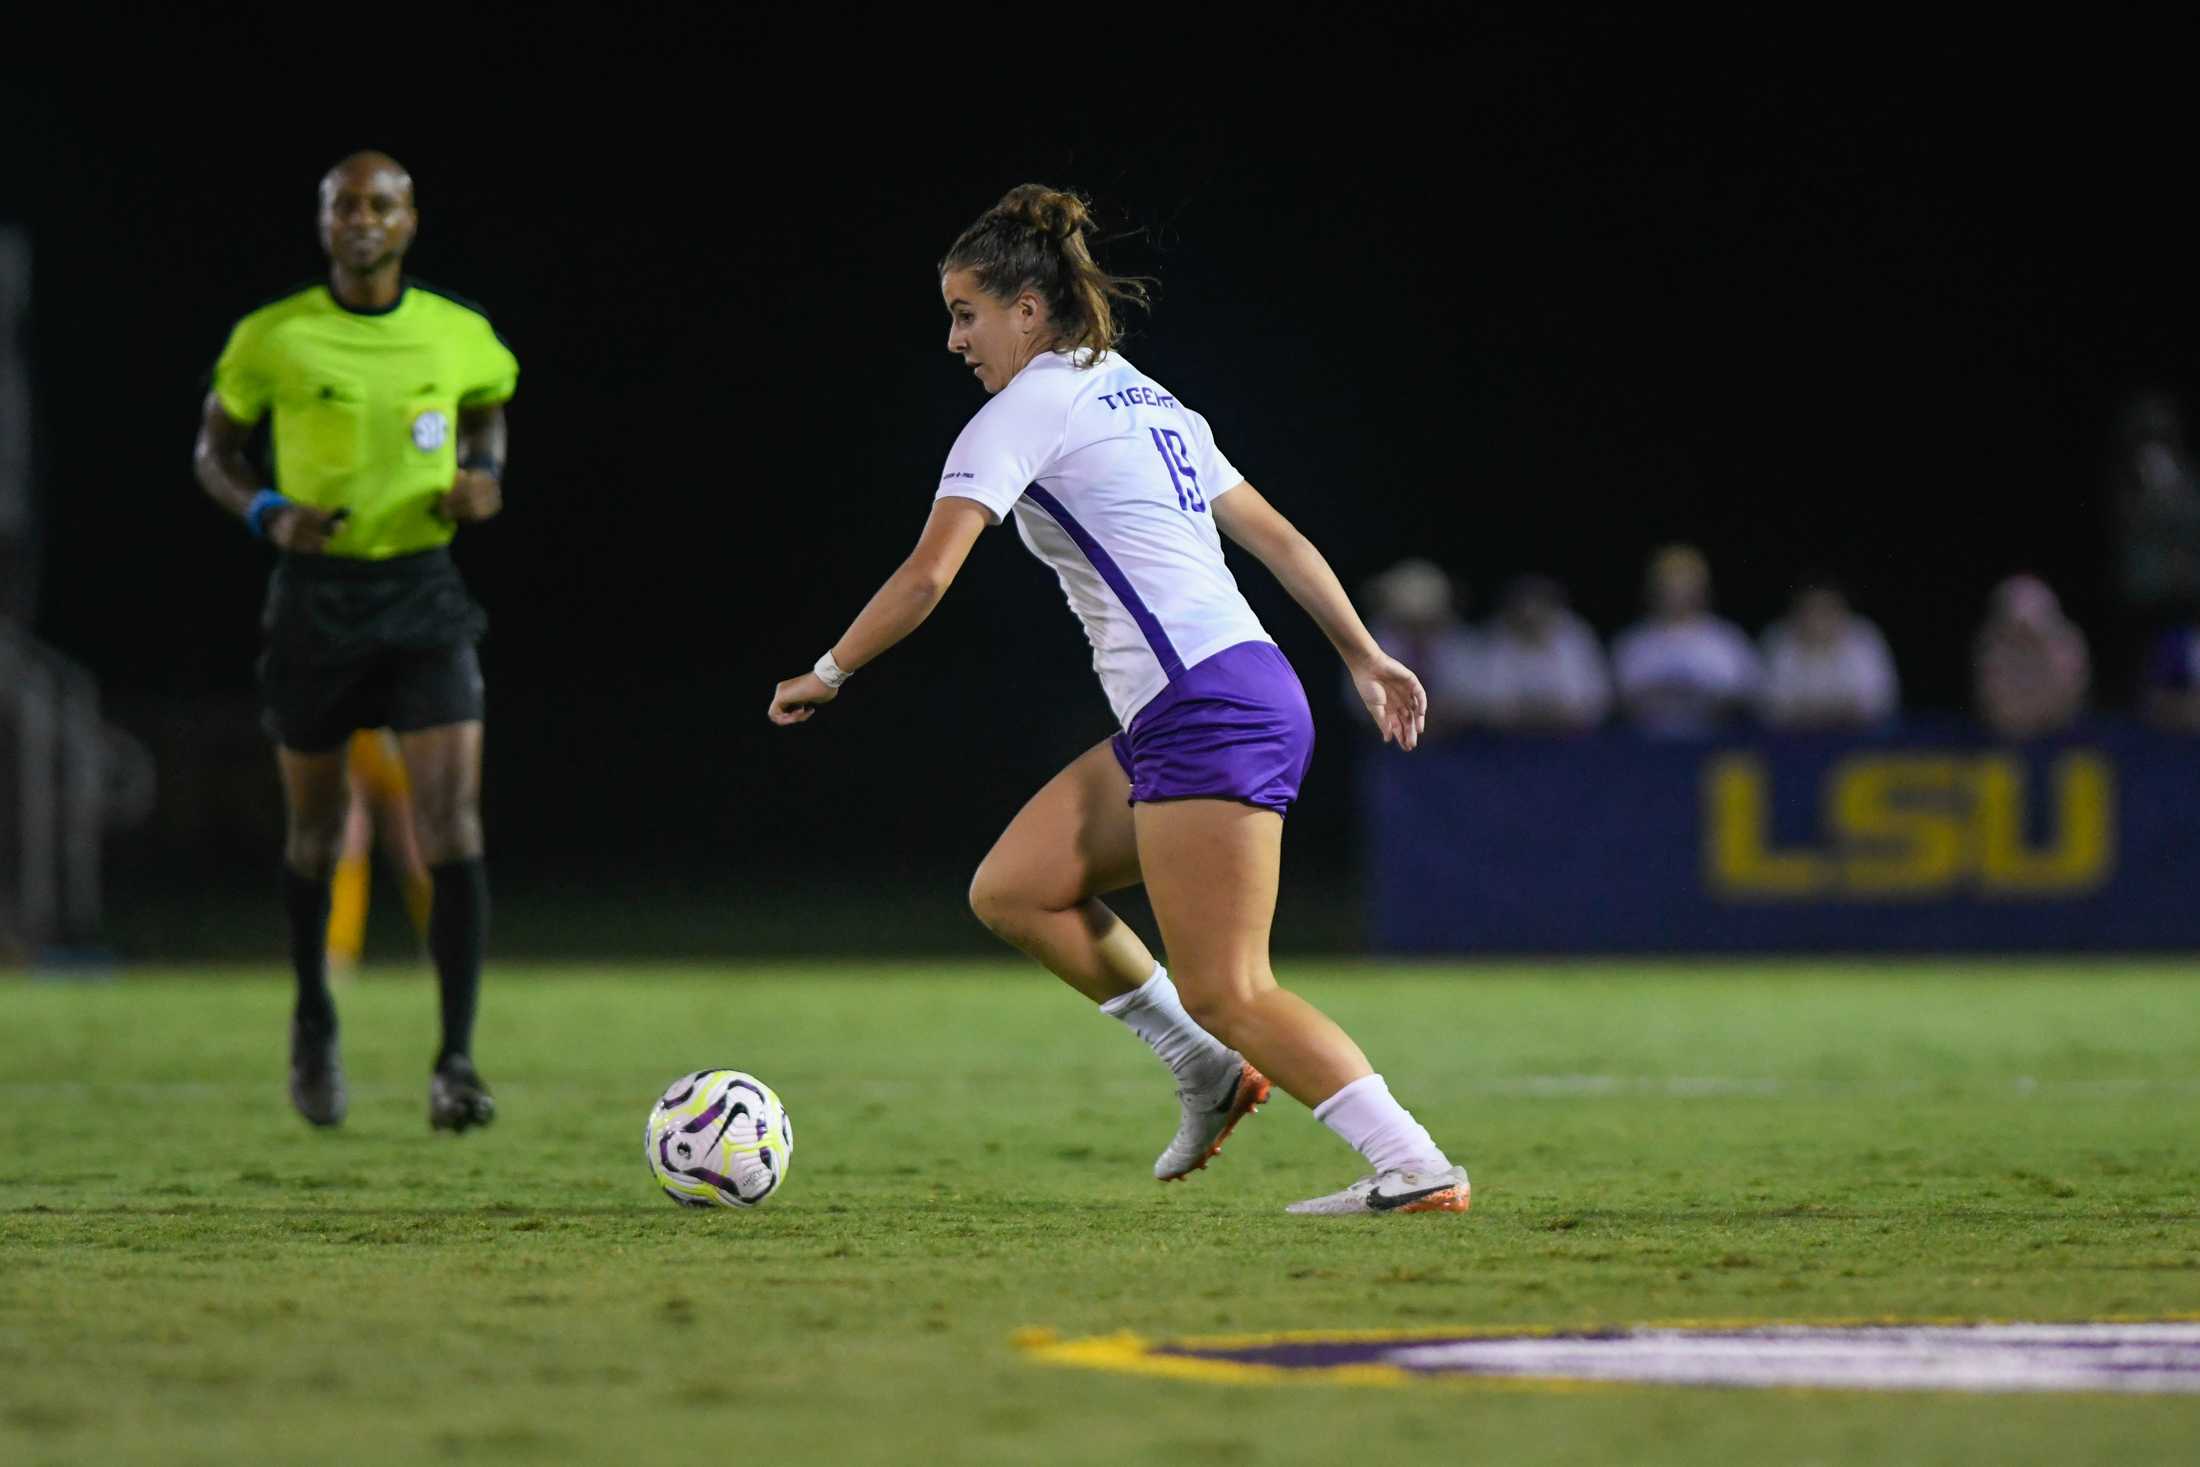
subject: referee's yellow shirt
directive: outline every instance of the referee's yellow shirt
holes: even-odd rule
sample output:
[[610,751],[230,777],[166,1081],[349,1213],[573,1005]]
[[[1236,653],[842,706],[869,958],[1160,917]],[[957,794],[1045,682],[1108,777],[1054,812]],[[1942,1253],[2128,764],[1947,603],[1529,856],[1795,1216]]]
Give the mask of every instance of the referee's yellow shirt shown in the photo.
[[214,389],[225,412],[240,424],[255,424],[271,409],[276,484],[285,497],[317,508],[350,510],[349,518],[327,547],[328,554],[378,560],[439,547],[451,540],[455,528],[434,515],[432,507],[455,479],[458,411],[504,403],[516,393],[518,364],[481,311],[408,279],[398,301],[384,312],[357,312],[340,305],[325,285],[314,285],[254,311],[236,325],[214,371]]

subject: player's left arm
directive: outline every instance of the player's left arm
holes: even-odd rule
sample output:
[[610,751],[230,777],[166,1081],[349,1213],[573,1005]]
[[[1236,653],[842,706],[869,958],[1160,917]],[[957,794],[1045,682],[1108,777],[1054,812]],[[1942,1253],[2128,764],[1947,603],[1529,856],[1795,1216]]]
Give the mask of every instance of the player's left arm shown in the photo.
[[[928,618],[954,580],[982,532],[992,522],[989,510],[973,499],[951,496],[936,499],[916,548],[875,594],[829,651],[836,666],[851,674],[907,637]],[[800,723],[838,694],[812,671],[777,684],[768,716],[782,726]]]
[[1210,510],[1219,529],[1238,545],[1257,557],[1325,634],[1344,661],[1363,700],[1383,739],[1413,750],[1427,718],[1427,694],[1413,672],[1381,649],[1362,621],[1325,556],[1248,482],[1242,482],[1210,499]]
[[502,507],[501,481],[507,456],[508,432],[502,403],[461,408],[456,449],[459,468],[451,488],[436,501],[436,514],[453,523],[479,523],[496,515]]

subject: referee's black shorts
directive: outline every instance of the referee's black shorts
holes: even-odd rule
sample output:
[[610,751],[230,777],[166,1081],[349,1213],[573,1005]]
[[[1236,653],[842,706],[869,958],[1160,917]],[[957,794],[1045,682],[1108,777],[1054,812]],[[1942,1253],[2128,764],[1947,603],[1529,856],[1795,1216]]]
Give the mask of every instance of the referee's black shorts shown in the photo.
[[319,555],[283,555],[271,575],[262,620],[265,646],[258,667],[265,729],[282,746],[305,754],[335,750],[357,729],[388,727],[401,733],[483,718],[483,684],[476,644],[486,630],[486,616],[468,592],[447,550],[437,549],[378,561]]

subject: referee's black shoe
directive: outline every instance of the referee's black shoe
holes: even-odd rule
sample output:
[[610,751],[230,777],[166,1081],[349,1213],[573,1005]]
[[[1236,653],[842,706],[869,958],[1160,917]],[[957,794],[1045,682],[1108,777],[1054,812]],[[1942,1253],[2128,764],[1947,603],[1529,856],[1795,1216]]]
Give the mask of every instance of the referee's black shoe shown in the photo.
[[294,1020],[291,1028],[290,1099],[300,1114],[315,1127],[333,1127],[343,1122],[348,1108],[348,1095],[344,1081],[336,1032],[333,1028],[323,1034],[311,1034]]
[[439,1062],[432,1077],[429,1101],[429,1117],[432,1129],[459,1132],[491,1123],[495,1115],[494,1099],[468,1056],[453,1053]]

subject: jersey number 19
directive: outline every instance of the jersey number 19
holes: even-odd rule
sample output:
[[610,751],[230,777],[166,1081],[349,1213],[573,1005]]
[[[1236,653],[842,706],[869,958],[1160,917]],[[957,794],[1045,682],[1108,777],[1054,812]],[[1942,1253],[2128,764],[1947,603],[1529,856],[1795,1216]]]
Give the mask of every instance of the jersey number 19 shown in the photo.
[[1190,463],[1184,441],[1176,430],[1154,427],[1149,429],[1155,446],[1166,464],[1181,509],[1193,513],[1206,512],[1206,504],[1199,486],[1197,473]]

